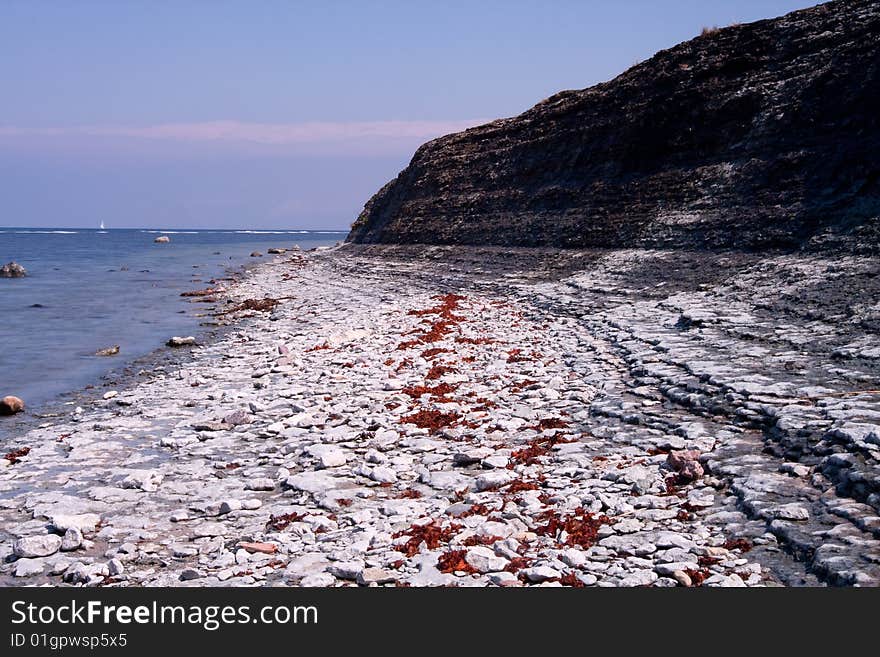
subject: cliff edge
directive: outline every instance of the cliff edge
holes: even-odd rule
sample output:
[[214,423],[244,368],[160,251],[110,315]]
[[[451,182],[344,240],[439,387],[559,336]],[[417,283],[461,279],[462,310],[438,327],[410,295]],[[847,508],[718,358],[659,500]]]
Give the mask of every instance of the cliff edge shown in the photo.
[[493,244],[514,246],[781,249],[840,249],[857,252],[880,252],[880,2],[873,0],[838,0],[773,19],[716,30],[661,52],[610,81],[586,89],[557,93],[517,117],[499,120],[426,143],[417,150],[409,166],[370,199],[354,225],[347,241],[359,243]]

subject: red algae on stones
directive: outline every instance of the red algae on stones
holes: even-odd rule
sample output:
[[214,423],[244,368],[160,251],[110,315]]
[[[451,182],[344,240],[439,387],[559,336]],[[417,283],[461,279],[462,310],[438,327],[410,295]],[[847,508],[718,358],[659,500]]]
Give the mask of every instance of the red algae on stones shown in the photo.
[[508,494],[514,494],[519,492],[535,490],[540,490],[540,485],[536,482],[530,481],[526,481],[522,479],[515,479],[503,487],[504,492]]
[[21,458],[27,456],[32,449],[29,447],[23,447],[11,451],[5,454],[3,458],[9,461],[13,465],[19,462]]
[[277,515],[271,515],[269,521],[267,521],[266,528],[277,531],[281,531],[287,528],[291,524],[300,520],[304,517],[304,514],[293,512],[276,516]]
[[437,315],[439,319],[430,324],[427,330],[414,339],[402,342],[397,346],[398,350],[408,349],[423,344],[433,343],[443,339],[457,327],[465,318],[455,315],[453,311],[457,309],[459,301],[464,300],[463,296],[452,294],[447,294],[436,298],[442,302],[437,306],[421,310],[410,310],[407,314],[416,316]]
[[527,557],[515,557],[509,560],[511,561],[504,567],[504,571],[515,573],[522,569],[529,567],[533,560]]
[[494,343],[496,341],[492,338],[486,337],[482,337],[476,338],[463,336],[459,336],[455,338],[455,343],[465,344],[482,345]]
[[424,428],[428,429],[432,432],[436,432],[443,428],[454,426],[460,418],[460,414],[453,412],[443,412],[438,410],[428,409],[422,409],[408,416],[403,417],[398,421],[401,423],[413,424],[420,428]]
[[425,544],[428,550],[434,550],[449,542],[460,530],[461,526],[453,523],[442,528],[436,521],[422,525],[413,525],[409,529],[401,531],[393,535],[394,538],[409,536],[409,538],[404,544],[397,546],[398,550],[411,557],[419,553],[421,543]]
[[564,586],[572,587],[577,588],[581,588],[586,586],[582,580],[574,573],[567,573],[558,579],[559,582]]
[[326,342],[315,346],[304,351],[308,352],[313,352],[323,350],[328,350],[332,347]]
[[460,549],[458,550],[452,550],[444,553],[438,558],[437,567],[440,572],[449,574],[457,571],[459,572],[474,573],[479,572],[466,562],[467,550]]
[[538,424],[533,428],[538,431],[544,431],[550,429],[561,429],[566,428],[569,426],[567,422],[559,418],[544,418],[539,420]]
[[196,290],[183,292],[179,295],[182,297],[202,297],[215,295],[226,291],[222,288],[207,288],[209,289]]
[[279,305],[281,300],[267,297],[262,299],[247,299],[229,309],[216,314],[223,315],[237,312],[250,311],[267,312],[271,311]]
[[722,546],[724,548],[728,550],[738,550],[743,553],[750,551],[753,547],[753,543],[747,539],[744,538],[728,539]]
[[508,355],[507,362],[509,363],[530,362],[542,358],[542,354],[534,351],[527,355],[523,354],[523,349],[515,348],[508,351]]
[[428,360],[433,358],[440,354],[445,353],[451,353],[451,350],[443,348],[430,348],[425,350],[420,354],[423,359]]
[[459,308],[459,302],[464,301],[467,297],[450,293],[448,294],[433,297],[441,302],[439,305],[430,308],[419,310],[411,310],[406,314],[415,316],[438,315],[443,318],[453,321],[462,321],[463,318],[451,314]]
[[454,518],[463,518],[475,515],[487,516],[493,511],[487,505],[480,503],[470,505],[470,508],[461,512],[454,514]]
[[431,380],[435,380],[440,378],[448,373],[454,373],[458,371],[455,368],[450,366],[441,364],[436,364],[430,369],[426,375],[426,379]]
[[452,385],[445,382],[433,387],[423,386],[415,386],[404,388],[400,391],[416,400],[425,394],[435,398],[440,403],[444,403],[453,401],[446,396],[454,393],[458,387],[457,385]]
[[610,523],[610,518],[604,515],[596,516],[579,506],[570,515],[564,516],[552,510],[547,511],[537,516],[541,520],[545,520],[548,524],[536,527],[535,533],[541,536],[548,536],[554,539],[558,540],[562,532],[565,531],[564,545],[588,548],[596,543],[598,536],[598,530],[602,525]]
[[535,463],[539,457],[546,455],[549,451],[549,447],[543,444],[546,441],[532,441],[524,448],[513,452],[510,456],[510,463],[508,466],[509,470],[513,468],[515,464],[519,464],[530,465]]

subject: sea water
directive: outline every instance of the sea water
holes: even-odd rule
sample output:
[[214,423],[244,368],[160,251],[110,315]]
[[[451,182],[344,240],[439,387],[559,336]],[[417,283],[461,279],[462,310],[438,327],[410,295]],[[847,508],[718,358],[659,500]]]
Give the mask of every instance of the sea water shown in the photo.
[[[344,239],[345,233],[325,231],[255,231],[239,230],[159,231],[127,229],[109,230],[0,228],[0,265],[14,260],[26,268],[28,277],[17,279],[0,278],[0,397],[11,394],[22,398],[32,410],[66,392],[77,390],[98,379],[103,374],[159,347],[172,335],[190,335],[198,331],[206,305],[187,302],[180,292],[211,287],[208,281],[264,259],[249,257],[254,250],[265,254],[268,248],[299,246],[303,249],[331,245]],[[120,354],[114,357],[98,357],[95,351],[119,344]],[[169,235],[170,244],[153,243],[160,234]]]

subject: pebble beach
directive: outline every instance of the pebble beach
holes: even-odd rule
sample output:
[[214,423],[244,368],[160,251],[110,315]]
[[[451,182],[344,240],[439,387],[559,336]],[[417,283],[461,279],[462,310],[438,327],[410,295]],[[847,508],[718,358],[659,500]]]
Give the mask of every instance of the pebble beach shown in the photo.
[[[880,385],[880,342],[875,338],[877,262],[867,257],[757,256],[658,251],[553,252],[430,247],[343,247],[330,250],[283,252],[212,295],[214,319],[225,326],[214,339],[174,348],[185,359],[146,371],[123,386],[96,388],[87,403],[22,429],[0,467],[0,584],[9,585],[98,586],[724,586],[880,585]],[[861,298],[841,321],[840,298]]]

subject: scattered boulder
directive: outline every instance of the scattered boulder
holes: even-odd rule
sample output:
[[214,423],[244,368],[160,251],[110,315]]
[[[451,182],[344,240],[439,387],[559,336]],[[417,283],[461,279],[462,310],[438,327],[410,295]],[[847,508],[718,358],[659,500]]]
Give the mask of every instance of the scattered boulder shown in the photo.
[[95,353],[96,356],[108,357],[117,355],[120,351],[120,345],[114,345],[109,347],[97,350]]
[[204,575],[201,571],[194,568],[187,568],[180,572],[179,579],[182,581],[187,581],[204,578]]
[[64,532],[72,528],[76,529],[83,532],[94,532],[101,520],[100,515],[93,513],[85,513],[83,514],[59,514],[51,516],[51,524],[58,532]]
[[282,254],[286,252],[286,249],[282,248],[272,247],[267,250],[267,253],[272,254]]
[[241,410],[237,410],[224,417],[223,422],[231,427],[245,424],[249,424],[253,422],[253,418],[247,411]]
[[701,453],[697,450],[679,450],[677,451],[672,451],[668,454],[666,462],[670,469],[675,472],[683,483],[695,481],[704,475],[704,469],[698,460]]
[[191,425],[194,430],[204,432],[222,431],[230,428],[230,426],[224,422],[220,421],[199,421],[201,422],[196,422]]
[[61,548],[62,540],[60,536],[53,534],[45,534],[20,538],[13,543],[13,551],[14,555],[20,558],[33,558],[50,556],[55,553]]
[[483,546],[477,546],[469,549],[464,561],[478,572],[483,573],[502,571],[509,563],[507,559],[497,556],[490,548]]
[[154,243],[168,243],[171,241],[170,237],[164,235],[157,237],[154,239]]
[[14,572],[14,577],[26,577],[43,574],[45,568],[45,564],[44,560],[40,559],[23,558],[16,561]]
[[6,396],[0,400],[0,415],[12,415],[24,411],[25,407],[23,400],[14,396]]
[[379,568],[366,568],[360,572],[357,578],[358,583],[366,586],[372,584],[380,585],[396,581],[397,577],[396,573]]
[[256,258],[261,257],[263,257],[263,254],[258,251],[255,251],[250,254],[250,257]]
[[63,551],[72,551],[78,549],[82,546],[84,539],[82,531],[73,525],[66,530],[61,543],[60,549]]
[[175,336],[171,338],[166,342],[167,346],[171,347],[196,346],[196,338],[192,336],[181,337],[179,336]]
[[19,278],[27,276],[27,272],[24,267],[13,261],[0,267],[0,277],[5,278]]

